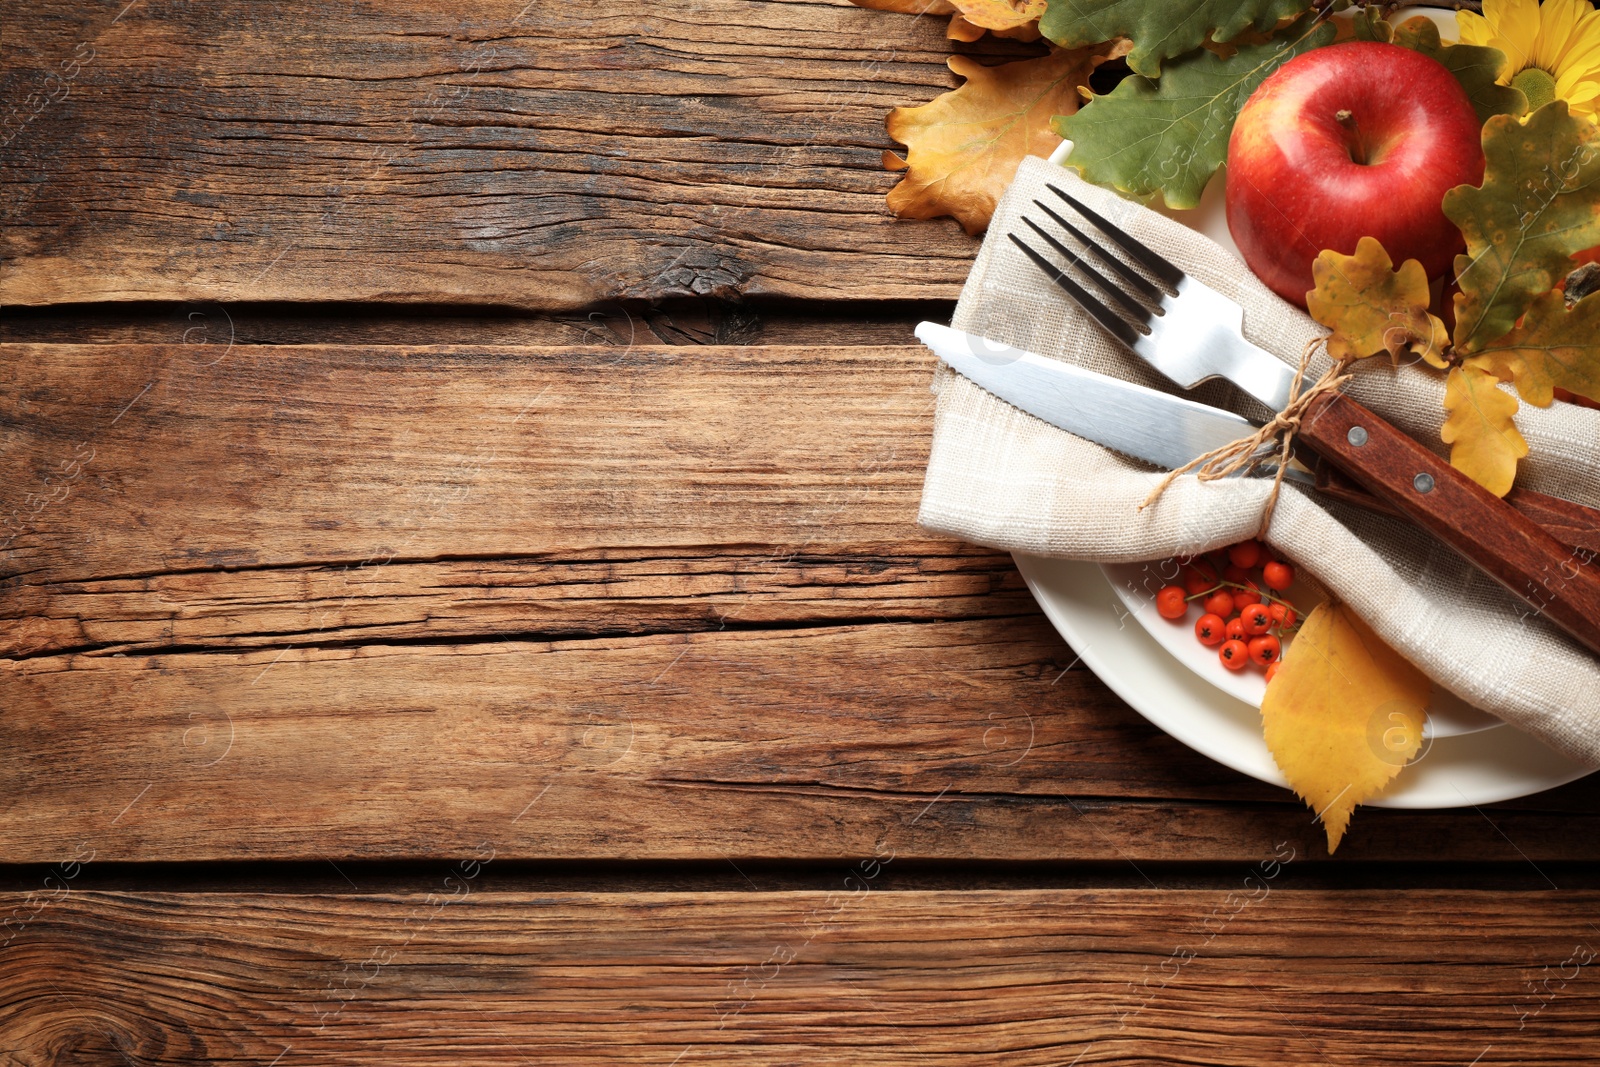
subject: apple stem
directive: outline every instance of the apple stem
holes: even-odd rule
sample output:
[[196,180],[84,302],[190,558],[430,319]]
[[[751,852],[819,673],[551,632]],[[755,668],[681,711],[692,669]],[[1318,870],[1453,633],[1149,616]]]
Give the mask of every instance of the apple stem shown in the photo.
[[1339,109],[1335,115],[1336,122],[1349,132],[1351,136],[1349,141],[1352,160],[1359,165],[1367,165],[1367,155],[1356,120],[1351,110],[1347,109]]

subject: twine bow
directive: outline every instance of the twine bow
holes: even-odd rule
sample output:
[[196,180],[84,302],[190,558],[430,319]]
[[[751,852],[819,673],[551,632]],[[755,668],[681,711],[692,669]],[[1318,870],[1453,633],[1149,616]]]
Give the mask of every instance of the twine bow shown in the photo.
[[[1310,403],[1324,393],[1337,390],[1350,380],[1349,359],[1336,362],[1308,388],[1304,386],[1304,377],[1317,346],[1325,341],[1325,337],[1315,337],[1304,346],[1287,405],[1268,422],[1251,434],[1207,452],[1165,475],[1137,510],[1142,511],[1156,501],[1176,478],[1198,468],[1198,481],[1207,482],[1229,477],[1255,467],[1275,453],[1278,460],[1272,489],[1266,503],[1257,536],[1264,536],[1272,516],[1291,454],[1292,440]],[[1279,447],[1274,452],[1262,453],[1263,446],[1275,438],[1280,438]]]

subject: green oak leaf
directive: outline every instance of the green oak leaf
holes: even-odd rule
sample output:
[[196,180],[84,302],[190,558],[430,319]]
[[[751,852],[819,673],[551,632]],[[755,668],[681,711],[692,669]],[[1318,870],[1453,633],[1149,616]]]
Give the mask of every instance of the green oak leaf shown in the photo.
[[1152,78],[1161,75],[1163,62],[1197,49],[1208,40],[1226,43],[1248,30],[1264,33],[1273,29],[1281,19],[1301,14],[1311,7],[1311,0],[1194,0],[1188,3],[1175,3],[1170,0],[1050,0],[1039,24],[1041,34],[1059,45],[1069,48],[1101,43],[1118,37],[1128,37],[1134,45],[1126,61],[1133,72]]
[[1381,7],[1367,6],[1359,9],[1352,17],[1352,28],[1355,39],[1359,40],[1386,43],[1392,42],[1394,28],[1384,18]]
[[1057,133],[1075,143],[1065,162],[1090,181],[1142,199],[1161,191],[1169,208],[1195,208],[1209,179],[1224,161],[1234,121],[1248,97],[1269,74],[1297,54],[1330,42],[1336,28],[1325,22],[1317,26],[1310,17],[1299,20],[1272,40],[1243,47],[1226,59],[1204,48],[1170,61],[1158,82],[1138,75],[1125,78],[1111,93],[1097,96],[1073,115],[1056,117],[1053,124]]
[[1565,101],[1557,99],[1535,111],[1524,123],[1514,116],[1494,116],[1484,126],[1485,176],[1482,186],[1459,185],[1444,194],[1443,211],[1466,237],[1467,255],[1456,257],[1455,266],[1460,291],[1455,297],[1454,346],[1463,353],[1476,352],[1508,333],[1538,295],[1548,291],[1571,267],[1569,256],[1600,244],[1600,133],[1593,124],[1569,114]]
[[1482,122],[1495,115],[1524,115],[1528,109],[1524,93],[1515,88],[1498,84],[1496,80],[1505,63],[1505,54],[1494,48],[1461,44],[1442,46],[1437,26],[1426,16],[1416,16],[1393,29],[1392,42],[1433,58],[1449,69],[1462,86]]
[[1535,298],[1522,323],[1500,339],[1483,346],[1465,363],[1489,372],[1503,380],[1513,381],[1521,398],[1537,406],[1549,406],[1558,387],[1591,399],[1600,398],[1600,296],[1585,297],[1568,311],[1563,293],[1552,291]]

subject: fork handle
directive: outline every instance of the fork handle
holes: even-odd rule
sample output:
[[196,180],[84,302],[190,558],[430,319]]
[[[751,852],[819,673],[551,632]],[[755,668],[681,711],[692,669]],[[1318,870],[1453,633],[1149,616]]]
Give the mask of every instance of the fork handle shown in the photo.
[[[1600,511],[1568,500],[1514,487],[1502,500],[1535,522],[1566,546],[1600,554]],[[1398,510],[1374,496],[1338,468],[1322,462],[1315,470],[1315,488],[1323,495],[1381,513],[1399,515]]]
[[1600,655],[1600,575],[1589,565],[1596,555],[1592,550],[1570,549],[1535,522],[1451,467],[1447,462],[1352,399],[1332,391],[1313,400],[1301,422],[1299,437],[1325,460],[1366,488],[1371,494],[1450,546],[1530,606],[1521,617],[1544,616],[1593,652]]

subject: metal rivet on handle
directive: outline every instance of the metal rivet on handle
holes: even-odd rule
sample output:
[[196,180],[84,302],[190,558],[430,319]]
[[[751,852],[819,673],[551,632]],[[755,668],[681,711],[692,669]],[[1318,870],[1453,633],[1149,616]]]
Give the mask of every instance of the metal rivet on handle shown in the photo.
[[1368,440],[1368,432],[1362,427],[1358,426],[1354,426],[1347,432],[1347,439],[1350,444],[1357,447],[1365,445]]
[[1417,492],[1422,493],[1430,492],[1435,487],[1435,481],[1433,477],[1426,473],[1419,473],[1414,478],[1413,485]]

